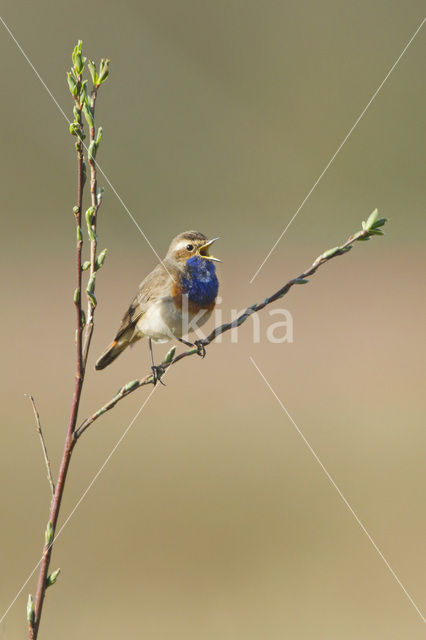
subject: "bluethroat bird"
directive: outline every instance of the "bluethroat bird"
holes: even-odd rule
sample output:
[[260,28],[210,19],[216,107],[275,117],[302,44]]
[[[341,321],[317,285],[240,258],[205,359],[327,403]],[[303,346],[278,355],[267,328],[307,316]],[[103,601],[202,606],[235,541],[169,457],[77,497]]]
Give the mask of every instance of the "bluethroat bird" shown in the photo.
[[186,231],[173,238],[165,259],[141,283],[137,294],[124,315],[119,329],[113,341],[94,365],[97,370],[103,369],[116,359],[122,351],[143,337],[148,337],[154,383],[161,378],[162,368],[154,364],[152,341],[162,343],[175,338],[188,346],[198,346],[200,355],[206,355],[202,341],[198,340],[193,344],[183,339],[183,335],[203,325],[210,317],[215,305],[219,285],[214,262],[222,262],[209,254],[210,247],[217,238],[210,240],[198,231]]

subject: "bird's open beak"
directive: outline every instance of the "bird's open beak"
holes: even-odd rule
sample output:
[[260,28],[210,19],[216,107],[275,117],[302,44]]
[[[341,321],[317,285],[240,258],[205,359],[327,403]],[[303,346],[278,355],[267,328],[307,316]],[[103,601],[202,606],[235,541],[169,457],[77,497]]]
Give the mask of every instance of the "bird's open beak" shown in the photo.
[[210,240],[202,246],[200,247],[198,252],[200,256],[206,259],[207,259],[218,262],[222,262],[221,260],[217,258],[210,255],[209,254],[209,248],[215,241],[219,239],[220,238],[215,238],[211,240]]

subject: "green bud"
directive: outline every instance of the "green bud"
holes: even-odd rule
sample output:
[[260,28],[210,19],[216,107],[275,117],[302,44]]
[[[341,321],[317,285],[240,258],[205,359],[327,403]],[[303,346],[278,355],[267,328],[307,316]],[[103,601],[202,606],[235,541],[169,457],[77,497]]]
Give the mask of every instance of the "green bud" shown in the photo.
[[86,318],[85,313],[83,309],[81,309],[81,314],[80,318],[81,322],[81,326],[84,327],[86,322]]
[[128,383],[124,386],[122,388],[120,391],[124,392],[128,392],[132,390],[134,388],[138,386],[139,382],[138,380],[134,380]]
[[86,137],[81,128],[81,126],[79,122],[74,122],[70,124],[69,129],[70,133],[75,136],[82,140]]
[[78,53],[73,56],[74,67],[75,71],[80,76],[83,70],[83,61],[81,53]]
[[69,71],[67,74],[67,78],[69,89],[72,95],[75,97],[77,96],[77,85],[72,74]]
[[74,119],[77,121],[81,120],[80,119],[80,111],[77,106],[78,105],[74,105],[73,110]]
[[94,62],[94,61],[89,60],[88,62],[88,66],[92,81],[95,86],[97,85],[99,81],[95,63]]
[[72,54],[72,59],[75,70],[78,75],[81,75],[82,71],[83,71],[86,60],[86,58],[82,56],[82,41],[80,40],[75,47]]
[[27,609],[26,611],[28,624],[32,627],[34,626],[35,618],[35,611],[33,598],[31,594],[29,594],[27,604]]
[[80,210],[78,206],[74,206],[73,208],[73,212],[74,214],[78,214],[80,211]]
[[90,300],[92,307],[96,307],[97,305],[97,300],[94,294],[90,292],[87,291],[87,294]]
[[320,259],[326,259],[331,257],[336,253],[339,248],[340,247],[335,247],[329,250],[328,250],[322,254],[321,253]]
[[95,288],[95,281],[96,275],[94,272],[90,277],[87,285],[86,292],[89,293],[93,293]]
[[367,220],[366,223],[366,228],[367,230],[371,229],[371,228],[377,220],[378,218],[378,209],[375,209],[370,215]]
[[103,265],[106,257],[107,249],[104,249],[98,256],[96,259],[95,264],[95,270],[99,270]]
[[79,243],[83,241],[83,237],[81,227],[79,226],[77,226],[77,242],[79,242]]
[[167,353],[163,360],[162,364],[166,364],[172,361],[174,357],[176,350],[176,346],[172,346],[170,350]]
[[110,60],[108,59],[101,59],[100,66],[98,81],[97,85],[99,86],[101,84],[106,80],[109,74],[109,68]]
[[379,218],[371,227],[375,229],[382,226],[386,223],[388,219],[386,218]]
[[93,140],[90,144],[88,150],[88,157],[89,161],[95,160],[94,159],[96,155],[97,145],[96,147],[96,142]]
[[58,569],[51,573],[46,579],[46,587],[52,586],[56,581],[58,577],[61,570],[59,567]]
[[77,288],[76,287],[73,298],[75,304],[78,304],[80,300],[80,290]]
[[53,540],[53,534],[54,534],[52,522],[49,520],[46,527],[45,536],[45,542],[46,546],[52,545],[51,544]]
[[103,130],[101,126],[98,129],[96,138],[95,142],[97,147],[98,147],[100,143],[102,138]]
[[82,271],[84,271],[88,270],[91,265],[91,262],[89,261],[84,261],[81,267]]
[[293,280],[294,284],[304,284],[309,282],[309,280],[301,278],[298,278]]
[[94,208],[90,207],[86,212],[85,217],[86,215],[86,220],[87,224],[88,234],[91,241],[96,241],[96,235],[92,227],[92,224],[94,212]]
[[90,109],[90,100],[87,88],[87,80],[84,80],[81,85],[80,94],[80,103],[82,106],[85,105]]
[[84,102],[82,108],[83,113],[85,117],[87,124],[91,130],[94,126],[94,122],[93,115],[91,109],[92,108],[85,103],[87,102]]

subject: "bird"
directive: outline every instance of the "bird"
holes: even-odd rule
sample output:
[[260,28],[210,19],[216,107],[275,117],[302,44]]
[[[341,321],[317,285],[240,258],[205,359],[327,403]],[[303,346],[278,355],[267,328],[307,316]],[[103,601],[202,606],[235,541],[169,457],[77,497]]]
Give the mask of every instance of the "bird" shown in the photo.
[[154,365],[152,342],[161,343],[176,339],[188,346],[197,346],[199,355],[205,356],[205,349],[201,339],[192,343],[181,337],[203,325],[210,318],[216,303],[219,286],[215,263],[222,261],[209,254],[210,247],[218,238],[209,239],[199,231],[190,230],[179,234],[172,240],[164,260],[154,268],[139,286],[139,290],[124,315],[114,339],[96,362],[95,369],[100,370],[111,364],[125,349],[144,337],[148,338],[154,386],[165,370],[159,365]]

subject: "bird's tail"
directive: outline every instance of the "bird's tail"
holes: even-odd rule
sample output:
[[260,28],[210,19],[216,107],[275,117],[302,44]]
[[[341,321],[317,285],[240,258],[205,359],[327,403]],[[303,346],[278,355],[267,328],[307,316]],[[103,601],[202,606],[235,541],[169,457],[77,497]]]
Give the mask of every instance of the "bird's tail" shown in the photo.
[[105,351],[96,362],[95,367],[96,370],[100,370],[111,364],[130,343],[131,341],[127,335],[125,334],[119,337],[119,339],[115,339],[108,347]]

